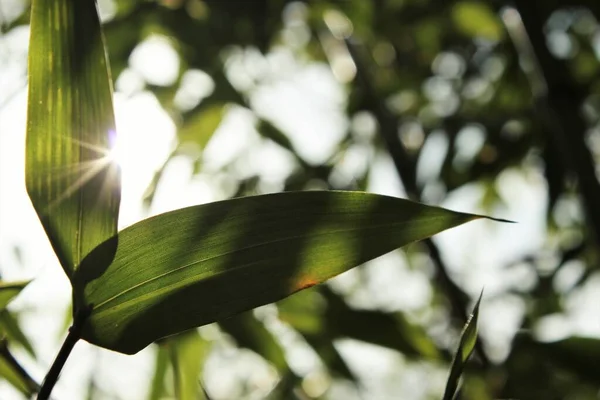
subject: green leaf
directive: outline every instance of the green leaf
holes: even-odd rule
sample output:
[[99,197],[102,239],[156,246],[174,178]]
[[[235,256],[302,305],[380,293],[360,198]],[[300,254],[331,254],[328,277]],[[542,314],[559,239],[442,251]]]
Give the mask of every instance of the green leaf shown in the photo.
[[321,287],[320,290],[306,291],[302,292],[278,302],[277,304],[278,312],[278,318],[288,324],[301,333],[312,334],[318,334],[322,332],[325,326],[324,316],[327,303],[322,293]]
[[75,312],[90,312],[82,330],[82,338],[96,345],[124,353],[135,353],[159,338],[226,318],[246,310],[281,299],[293,293],[325,281],[349,269],[402,246],[480,217],[428,206],[401,199],[360,192],[315,192],[282,193],[234,199],[181,209],[153,217],[132,226],[100,245],[84,260],[73,279]]
[[167,340],[167,345],[170,351],[171,361],[173,366],[175,386],[175,397],[180,400],[199,400],[205,398],[203,386],[201,386],[200,377],[202,366],[208,352],[208,344],[200,335],[197,330],[190,330]]
[[115,138],[115,127],[112,104],[112,91],[105,55],[102,35],[94,0],[33,0],[31,14],[31,35],[29,55],[29,92],[26,149],[26,185],[29,196],[63,268],[69,277],[88,253],[99,244],[116,233],[120,194],[119,172],[110,150]]
[[177,134],[181,142],[192,142],[198,144],[201,149],[205,148],[210,139],[221,123],[225,114],[226,109],[226,105],[219,103],[217,104],[210,104],[207,106],[201,108],[188,118]]
[[325,335],[308,334],[302,333],[303,337],[306,341],[315,351],[333,376],[345,379],[353,383],[358,383],[359,378],[351,371],[346,361],[342,356],[334,344],[335,338],[329,337]]
[[165,343],[158,343],[158,349],[156,356],[155,371],[152,380],[151,387],[148,399],[151,400],[160,400],[164,397],[165,391],[165,379],[169,364],[169,352]]
[[169,393],[174,391],[167,388],[166,379],[173,372],[173,380],[169,382],[174,384],[175,397],[179,399],[203,399],[204,391],[200,384],[200,377],[203,365],[209,349],[210,344],[203,339],[196,330],[191,330],[166,338],[157,342],[158,348],[154,374],[148,400],[159,400],[170,396]]
[[[409,358],[435,358],[439,355],[434,344],[426,340],[427,336],[416,326],[411,324],[403,318],[401,314],[395,315],[373,310],[356,310],[351,308],[339,297],[329,290],[323,290],[328,300],[326,312],[324,318],[330,333],[336,338],[346,337],[385,347],[399,351]],[[420,334],[421,337],[412,337]]]
[[4,358],[0,356],[0,379],[4,379],[26,396],[28,397],[32,396],[34,392],[30,390],[30,388],[27,383],[26,379],[20,375],[18,373]]
[[219,322],[219,326],[227,333],[233,337],[239,347],[247,348],[253,351],[268,361],[281,373],[285,373],[289,368],[286,361],[284,351],[268,329],[250,312],[246,312],[233,317],[225,319]]
[[476,343],[477,337],[477,325],[479,309],[480,304],[483,293],[482,291],[474,307],[473,311],[463,329],[458,347],[452,363],[451,368],[444,395],[443,400],[453,400],[458,387],[460,378],[465,365],[467,361],[472,353]]
[[32,345],[20,327],[18,319],[11,313],[7,310],[0,310],[0,338],[3,337],[12,343],[16,343],[23,347],[32,357],[35,357],[35,353]]
[[304,335],[326,335],[333,340],[345,338],[350,338],[397,350],[410,358],[439,358],[439,351],[423,329],[405,319],[401,313],[387,313],[375,310],[359,310],[351,308],[341,297],[324,285],[319,291],[307,291],[284,300],[278,303],[279,318],[283,321],[288,323]]
[[23,369],[14,358],[4,343],[0,343],[0,380],[4,379],[28,398],[32,397],[39,389],[38,385]]
[[0,281],[0,310],[3,310],[9,304],[12,299],[18,295],[21,291],[31,281],[6,282]]
[[279,319],[288,324],[296,330],[314,350],[321,359],[332,375],[344,378],[355,383],[356,378],[350,370],[346,363],[334,345],[334,341],[339,338],[329,331],[330,326],[326,320],[329,307],[321,293],[327,288],[324,286],[317,290],[311,290],[298,293],[277,303]]
[[290,139],[280,130],[270,122],[263,119],[258,122],[257,126],[257,130],[262,136],[271,140],[280,146],[289,151],[296,156],[296,152],[292,143]]
[[487,4],[481,2],[467,1],[462,1],[455,4],[452,9],[452,17],[458,31],[469,37],[478,37],[495,41],[499,41],[504,37],[504,31],[503,26],[499,18],[490,8]]

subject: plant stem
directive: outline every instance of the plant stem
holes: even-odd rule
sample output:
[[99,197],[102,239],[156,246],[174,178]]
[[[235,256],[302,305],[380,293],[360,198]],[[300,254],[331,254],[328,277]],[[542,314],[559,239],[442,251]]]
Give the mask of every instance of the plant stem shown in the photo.
[[73,324],[70,328],[67,336],[58,354],[44,380],[37,398],[39,400],[48,400],[53,389],[58,380],[61,371],[72,350],[77,342],[80,338],[83,323],[87,317],[88,313],[87,312],[83,313],[79,312],[75,317]]

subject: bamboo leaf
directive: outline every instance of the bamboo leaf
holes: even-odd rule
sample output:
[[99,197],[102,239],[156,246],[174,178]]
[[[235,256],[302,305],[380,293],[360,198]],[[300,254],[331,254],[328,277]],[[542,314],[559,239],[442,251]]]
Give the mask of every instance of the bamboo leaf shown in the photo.
[[208,344],[200,335],[197,330],[190,330],[174,337],[168,339],[168,347],[170,351],[171,361],[173,366],[176,398],[182,400],[198,400],[205,399],[205,393],[200,381],[200,376],[203,363],[208,351]]
[[0,356],[0,379],[3,379],[10,383],[11,385],[25,395],[29,397],[33,395],[34,391],[31,391],[26,379],[18,374],[12,366],[8,364],[6,360]]
[[270,331],[250,312],[245,312],[234,317],[225,319],[219,322],[219,326],[228,334],[232,336],[238,346],[252,350],[269,362],[281,373],[286,373],[289,368],[286,361],[284,351]]
[[26,396],[30,397],[39,390],[38,384],[28,375],[14,358],[7,347],[5,342],[0,342],[0,380],[5,380]]
[[31,343],[22,330],[19,324],[17,317],[7,310],[0,310],[0,338],[3,337],[11,343],[16,343],[23,347],[32,357],[35,357],[35,352]]
[[21,291],[31,281],[8,282],[4,282],[0,281],[0,310],[3,310],[9,304],[12,299],[18,295]]
[[293,192],[240,198],[181,209],[153,217],[128,228],[96,248],[83,262],[73,278],[75,313],[85,311],[90,314],[82,328],[82,338],[94,344],[124,353],[135,353],[159,338],[223,319],[252,308],[281,299],[295,292],[315,285],[369,260],[407,244],[430,236],[444,230],[481,217],[423,205],[406,200],[360,192]]
[[177,134],[181,142],[192,142],[197,144],[202,149],[204,149],[210,140],[214,133],[218,128],[222,121],[226,111],[226,105],[220,103],[216,104],[210,104],[199,109],[193,115],[189,116]]
[[454,399],[462,372],[467,361],[472,353],[476,343],[477,337],[477,325],[479,309],[480,304],[483,293],[482,291],[474,307],[473,311],[463,329],[458,347],[452,363],[451,368],[444,395],[443,400],[450,400]]
[[[205,393],[200,383],[200,377],[204,361],[208,353],[210,344],[203,339],[196,330],[191,330],[166,338],[157,342],[158,348],[154,374],[148,400],[159,400],[169,396],[169,392],[174,392],[177,399],[202,399]],[[174,384],[174,390],[169,390],[166,384],[167,376],[171,377],[170,371],[173,379],[168,381]]]
[[29,196],[63,268],[69,277],[88,253],[99,244],[116,233],[120,193],[119,172],[111,154],[111,145],[116,137],[112,103],[112,92],[95,0],[33,0],[31,12],[31,35],[29,55],[29,92],[26,149],[26,185]]
[[165,379],[169,365],[169,352],[166,345],[163,343],[158,343],[158,349],[156,355],[155,369],[151,384],[148,400],[159,400],[163,398],[165,394]]
[[[330,290],[322,290],[328,300],[324,318],[328,330],[333,337],[338,338],[346,337],[381,346],[390,348],[398,351],[408,358],[436,358],[438,354],[435,345],[427,340],[427,335],[416,326],[411,324],[403,318],[401,314],[396,315],[374,310],[357,310],[350,307],[339,297]],[[410,336],[420,334],[419,338],[415,339]]]

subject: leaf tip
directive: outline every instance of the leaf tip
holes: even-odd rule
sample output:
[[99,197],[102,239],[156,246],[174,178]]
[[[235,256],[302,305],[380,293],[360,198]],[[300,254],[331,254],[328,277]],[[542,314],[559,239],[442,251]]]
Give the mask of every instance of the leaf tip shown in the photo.
[[518,222],[512,220],[500,218],[484,215],[473,215],[472,220],[476,220],[481,219],[489,220],[497,222],[506,223],[515,224]]

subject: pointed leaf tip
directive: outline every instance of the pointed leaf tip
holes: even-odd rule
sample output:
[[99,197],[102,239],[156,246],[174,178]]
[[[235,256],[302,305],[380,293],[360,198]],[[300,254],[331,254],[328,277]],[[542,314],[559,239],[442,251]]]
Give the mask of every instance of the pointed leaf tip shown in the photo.
[[460,341],[453,360],[447,382],[443,400],[450,400],[454,399],[464,367],[469,358],[474,350],[477,339],[477,328],[479,309],[480,304],[483,294],[483,290],[482,290],[470,316],[469,317],[462,331]]

